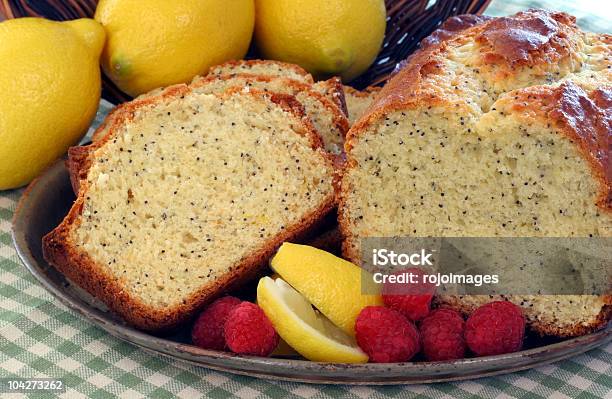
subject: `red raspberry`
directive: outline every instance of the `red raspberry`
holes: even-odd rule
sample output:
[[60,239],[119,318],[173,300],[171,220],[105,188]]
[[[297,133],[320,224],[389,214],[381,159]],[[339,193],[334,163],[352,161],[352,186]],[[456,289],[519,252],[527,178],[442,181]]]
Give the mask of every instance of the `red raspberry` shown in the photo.
[[356,338],[358,344],[364,352],[368,355],[371,362],[381,363],[409,361],[419,350],[419,337],[418,332],[414,325],[400,313],[392,309],[386,308],[382,306],[368,306],[363,309],[358,316],[355,324]]
[[465,337],[468,347],[478,356],[496,355],[518,351],[522,347],[525,329],[525,320],[521,308],[511,302],[505,301],[496,301],[484,305],[475,310],[470,316],[466,323],[466,328]]
[[215,301],[206,308],[198,317],[192,329],[192,340],[194,344],[205,349],[220,350],[225,350],[227,347],[224,336],[224,325],[231,310],[242,302],[239,299],[231,296],[226,296]]
[[465,356],[464,326],[465,324],[463,318],[458,312],[448,309],[436,309],[422,320],[419,331],[424,355],[429,361],[438,361],[460,359]]
[[270,355],[277,346],[279,341],[279,337],[272,324],[259,306],[249,302],[243,302],[234,308],[230,313],[224,327],[224,333],[227,344],[230,350],[239,354],[265,356]]
[[411,273],[417,276],[419,283],[391,283],[387,282],[383,285],[382,292],[383,301],[389,307],[398,311],[410,320],[417,321],[422,319],[429,314],[431,302],[436,288],[434,284],[426,283],[421,282],[424,271],[418,268],[409,268],[393,273],[393,275],[399,275],[403,273]]

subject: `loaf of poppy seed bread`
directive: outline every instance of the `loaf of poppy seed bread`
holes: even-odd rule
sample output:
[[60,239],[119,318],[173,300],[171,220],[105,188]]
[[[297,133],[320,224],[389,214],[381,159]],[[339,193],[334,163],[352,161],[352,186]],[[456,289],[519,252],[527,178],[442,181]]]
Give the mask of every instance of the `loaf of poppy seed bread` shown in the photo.
[[192,317],[199,308],[217,295],[257,275],[281,242],[294,239],[324,217],[334,206],[333,166],[298,102],[293,97],[256,91],[231,91],[218,95],[196,93],[186,85],[166,88],[157,95],[127,105],[105,135],[90,146],[76,148],[80,156],[71,158],[70,166],[79,177],[77,198],[66,219],[43,239],[44,258],[77,284],[104,302],[131,324],[145,330],[167,330]]
[[372,86],[360,91],[349,86],[343,86],[344,94],[348,115],[350,125],[353,125],[365,112],[372,103],[380,91],[381,87]]
[[[343,253],[350,260],[360,263],[360,238],[369,237],[403,236],[426,237],[610,237],[612,233],[612,207],[610,149],[612,110],[612,39],[611,35],[582,32],[575,24],[575,19],[567,14],[529,9],[510,17],[475,20],[453,33],[438,36],[410,58],[399,73],[389,81],[365,115],[350,130],[346,138],[347,163],[340,194],[339,221],[344,238]],[[560,336],[577,336],[604,326],[610,319],[612,296],[539,296],[508,297],[523,308],[530,327],[538,333]],[[468,312],[493,298],[470,296],[438,297],[438,304]]]
[[203,77],[196,77],[190,85],[194,91],[202,93],[219,93],[232,88],[253,88],[275,93],[292,95],[302,104],[315,129],[322,139],[325,149],[332,154],[338,154],[343,151],[344,137],[349,128],[347,118],[338,107],[322,94],[314,90],[311,85],[303,83],[287,78],[260,75],[238,74],[231,75],[210,75]]

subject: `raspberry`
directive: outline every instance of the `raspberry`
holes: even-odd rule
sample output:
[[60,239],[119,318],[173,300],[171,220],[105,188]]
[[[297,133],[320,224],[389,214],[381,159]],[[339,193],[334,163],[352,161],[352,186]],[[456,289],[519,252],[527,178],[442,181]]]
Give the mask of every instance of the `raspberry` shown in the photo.
[[430,313],[430,305],[435,292],[435,285],[428,283],[423,283],[422,278],[424,271],[418,268],[409,268],[393,273],[393,275],[400,275],[404,273],[411,273],[417,276],[419,283],[393,283],[385,282],[382,289],[382,295],[384,303],[389,307],[398,311],[410,320],[417,321],[422,319]]
[[522,347],[525,329],[525,320],[521,308],[511,302],[505,301],[496,301],[484,305],[475,310],[470,316],[466,323],[466,328],[465,337],[468,347],[478,356],[496,355],[518,351]]
[[401,362],[410,360],[419,350],[419,337],[418,332],[414,325],[399,312],[382,306],[368,306],[363,309],[358,316],[355,324],[356,338],[358,344],[364,352],[368,355],[371,362],[381,363],[394,362]]
[[230,296],[226,296],[215,301],[206,308],[198,317],[192,329],[192,340],[194,344],[205,349],[220,350],[225,350],[227,347],[224,336],[224,325],[229,314],[232,309],[241,303],[240,299]]
[[265,356],[270,355],[279,343],[279,337],[270,321],[258,305],[248,302],[243,302],[231,311],[224,326],[224,333],[227,344],[230,350],[239,354]]
[[424,355],[429,361],[438,361],[460,359],[465,356],[464,325],[464,320],[458,312],[448,309],[436,309],[422,320],[419,331]]

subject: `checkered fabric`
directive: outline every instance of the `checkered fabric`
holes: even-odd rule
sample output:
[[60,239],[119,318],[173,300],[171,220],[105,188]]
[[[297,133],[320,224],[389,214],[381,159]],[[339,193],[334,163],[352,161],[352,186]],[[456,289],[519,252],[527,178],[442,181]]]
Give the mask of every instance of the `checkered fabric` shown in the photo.
[[[411,386],[371,387],[313,385],[273,381],[232,375],[192,366],[160,356],[153,355],[113,337],[66,309],[39,285],[20,262],[14,249],[10,235],[11,219],[22,190],[0,192],[0,377],[41,378],[63,379],[68,391],[59,396],[67,398],[142,398],[190,398],[201,397],[222,398],[233,397],[252,398],[285,397],[308,398],[338,397],[349,398],[410,397],[435,398],[493,397],[506,398],[612,398],[612,344],[572,359],[525,371],[506,375],[463,382]],[[506,4],[501,0],[494,3],[489,10],[492,15],[508,14],[526,5]],[[592,16],[585,16],[580,22],[593,19],[601,32],[610,27],[610,21]],[[98,124],[109,108],[102,106],[96,120]],[[45,398],[55,396],[51,394],[36,394],[35,397]],[[542,2],[529,1],[529,6],[536,6]],[[561,8],[558,1],[548,7]],[[14,394],[1,397],[20,397]],[[567,6],[568,11],[579,14]]]

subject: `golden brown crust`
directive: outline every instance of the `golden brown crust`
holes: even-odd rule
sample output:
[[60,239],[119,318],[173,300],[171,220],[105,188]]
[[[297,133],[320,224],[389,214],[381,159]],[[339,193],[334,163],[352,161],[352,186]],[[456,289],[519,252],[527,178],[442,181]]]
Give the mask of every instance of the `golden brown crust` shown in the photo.
[[484,59],[492,63],[503,62],[512,66],[520,64],[534,65],[544,59],[550,62],[555,62],[560,58],[567,55],[571,47],[567,45],[566,27],[575,28],[575,17],[559,12],[552,12],[535,9],[530,9],[510,17],[503,17],[495,18],[488,22],[475,38],[476,41],[485,46]]
[[[111,124],[112,120],[116,117],[118,113],[122,112],[124,105],[129,103],[124,103],[116,106],[109,112],[103,121],[94,132],[92,135],[92,141],[96,141],[105,134],[109,125]],[[137,101],[138,99],[132,100]]]
[[[347,144],[350,148],[350,137],[359,134],[372,123],[392,111],[410,107],[448,105],[447,92],[428,81],[427,76],[444,72],[442,62],[447,56],[450,48],[470,40],[478,42],[481,47],[478,54],[480,61],[497,69],[499,75],[502,79],[513,75],[519,66],[535,67],[554,63],[576,50],[570,36],[577,36],[580,32],[574,23],[574,18],[566,14],[531,9],[503,19],[506,22],[498,22],[499,17],[484,21],[480,20],[474,25],[461,31],[461,35],[450,35],[450,39],[439,41],[433,40],[410,57],[399,71],[386,84],[367,114],[347,135]],[[512,53],[506,58],[504,54],[504,39],[511,41],[522,50],[516,54]],[[455,112],[468,111],[467,104],[459,104]],[[601,40],[610,43],[611,39],[609,35],[601,35]]]
[[490,20],[492,17],[483,15],[465,14],[454,16],[449,18],[437,29],[429,36],[422,40],[419,45],[421,50],[431,46],[437,45],[443,41],[450,39],[461,33],[462,31]]
[[[61,224],[43,238],[43,254],[45,259],[72,281],[106,303],[114,311],[120,315],[129,323],[143,330],[158,331],[170,330],[191,318],[197,310],[223,291],[236,287],[259,274],[266,266],[266,261],[283,242],[294,239],[334,209],[335,203],[333,193],[318,208],[293,225],[288,227],[215,282],[206,286],[184,299],[182,304],[162,309],[156,309],[131,296],[113,276],[104,272],[104,268],[97,264],[85,253],[73,245],[70,240],[70,231],[78,224],[88,188],[86,177],[89,164],[86,154],[90,154],[113,137],[118,127],[132,119],[139,108],[188,94],[190,90],[186,85],[176,85],[163,90],[160,94],[125,104],[122,112],[114,117],[107,133],[96,142],[81,150],[75,150],[81,157],[70,164],[73,169],[72,174],[79,177],[77,199]],[[331,164],[329,157],[322,151],[320,139],[307,120],[302,106],[294,97],[286,95],[268,94],[255,90],[243,94],[255,97],[264,97],[279,105],[302,121],[300,133],[310,138],[312,149],[320,151],[326,161]],[[239,91],[238,89],[224,94],[229,97]]]
[[88,162],[89,148],[86,146],[78,146],[76,147],[70,147],[68,151],[68,157],[66,161],[66,167],[69,172],[70,179],[73,190],[75,194],[78,193],[80,180],[85,178],[84,172],[85,174],[89,168],[89,160]]

